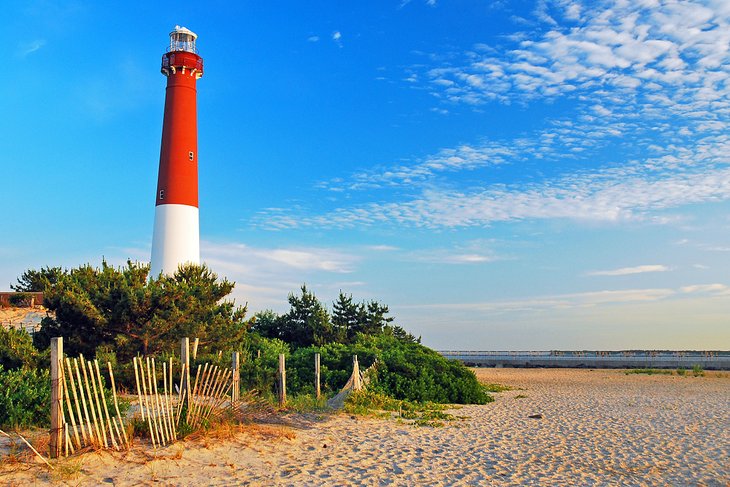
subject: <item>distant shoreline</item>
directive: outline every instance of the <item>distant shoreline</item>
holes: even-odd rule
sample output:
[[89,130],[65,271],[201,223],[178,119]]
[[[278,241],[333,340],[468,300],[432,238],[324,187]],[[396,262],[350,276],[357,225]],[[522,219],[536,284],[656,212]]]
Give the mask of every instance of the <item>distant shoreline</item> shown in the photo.
[[707,351],[684,350],[680,351],[658,350],[592,351],[438,351],[446,358],[457,360],[468,366],[477,367],[494,367],[535,368],[620,369],[644,368],[667,369],[691,369],[699,367],[705,370],[730,370],[730,351],[717,350]]

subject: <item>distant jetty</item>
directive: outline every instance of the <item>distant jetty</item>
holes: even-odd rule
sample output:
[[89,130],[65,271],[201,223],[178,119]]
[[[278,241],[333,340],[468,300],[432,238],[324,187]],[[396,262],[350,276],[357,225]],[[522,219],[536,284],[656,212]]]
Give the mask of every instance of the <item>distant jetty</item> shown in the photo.
[[672,369],[700,367],[706,370],[730,370],[730,351],[699,351],[626,350],[622,351],[438,351],[444,357],[461,361],[467,366],[488,367],[587,368],[653,368]]

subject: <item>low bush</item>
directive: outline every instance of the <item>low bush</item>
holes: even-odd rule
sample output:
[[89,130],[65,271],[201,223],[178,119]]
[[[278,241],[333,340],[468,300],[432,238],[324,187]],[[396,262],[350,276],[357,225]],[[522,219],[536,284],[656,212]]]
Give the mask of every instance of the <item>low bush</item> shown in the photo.
[[23,292],[20,292],[9,295],[9,305],[17,307],[23,307],[30,306],[32,299],[32,295],[28,293]]
[[33,426],[42,427],[50,425],[50,376],[48,370],[37,370],[22,368],[15,370],[6,370],[0,365],[0,424],[4,427],[26,427]]
[[0,326],[0,365],[7,370],[16,369],[23,367],[30,368],[36,368],[43,364],[49,363],[49,356],[48,352],[43,353],[38,351],[33,345],[32,337],[25,330],[6,329]]
[[383,334],[374,336],[359,335],[353,344],[332,343],[319,347],[300,348],[292,353],[287,368],[288,391],[312,393],[314,385],[314,353],[321,353],[321,380],[323,393],[337,392],[345,384],[352,372],[352,356],[357,354],[362,370],[377,361],[377,365],[371,377],[370,389],[395,399],[422,402],[469,404],[484,404],[493,400],[479,383],[473,372],[457,361],[449,360],[423,345]]
[[669,370],[661,369],[647,368],[642,369],[631,369],[626,371],[624,375],[635,374],[658,375],[671,375],[673,371]]

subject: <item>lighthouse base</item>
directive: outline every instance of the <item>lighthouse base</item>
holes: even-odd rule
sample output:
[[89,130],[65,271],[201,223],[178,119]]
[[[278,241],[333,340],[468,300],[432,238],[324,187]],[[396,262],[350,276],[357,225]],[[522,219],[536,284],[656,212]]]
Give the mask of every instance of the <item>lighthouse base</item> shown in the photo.
[[181,263],[188,263],[200,264],[199,225],[199,209],[193,206],[174,204],[156,205],[152,247],[150,277],[157,278],[160,274],[173,275]]

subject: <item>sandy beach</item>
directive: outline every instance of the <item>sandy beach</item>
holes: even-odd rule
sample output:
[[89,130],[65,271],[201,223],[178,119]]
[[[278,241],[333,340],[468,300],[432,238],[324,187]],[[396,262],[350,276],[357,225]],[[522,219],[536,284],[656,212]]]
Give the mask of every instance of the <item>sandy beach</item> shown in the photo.
[[338,414],[284,416],[283,423],[253,426],[228,439],[206,438],[155,450],[137,446],[129,453],[89,453],[59,461],[53,473],[36,463],[31,466],[4,463],[0,468],[0,484],[21,486],[51,482],[63,485],[487,485],[726,486],[730,484],[730,373],[701,377],[626,374],[612,370],[508,369],[475,369],[481,381],[510,385],[516,389],[494,394],[496,402],[483,406],[465,406],[451,412],[465,418],[439,428],[413,426],[404,422]]

